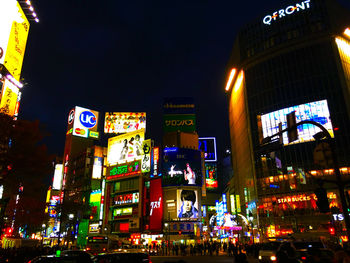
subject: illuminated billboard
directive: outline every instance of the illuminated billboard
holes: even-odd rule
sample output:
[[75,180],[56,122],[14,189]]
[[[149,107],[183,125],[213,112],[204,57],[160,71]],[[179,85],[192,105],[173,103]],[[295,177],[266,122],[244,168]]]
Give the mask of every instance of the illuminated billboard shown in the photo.
[[[75,136],[87,138],[98,138],[98,131],[97,133],[98,125],[98,120],[99,112],[95,111],[77,106],[76,105],[75,109],[71,110],[68,117],[68,128],[72,126],[73,125],[71,133]],[[71,132],[68,130],[67,134]]]
[[139,202],[139,193],[137,192],[134,193],[132,193],[117,195],[115,195],[113,199],[114,205],[134,204],[135,204]]
[[109,181],[118,179],[122,177],[135,175],[140,174],[141,174],[141,161],[135,161],[133,162],[132,162],[111,166],[107,168],[107,174],[106,179]]
[[1,89],[0,90],[1,91],[0,96],[0,112],[8,115],[13,116],[16,114],[17,103],[19,98],[19,88],[7,79],[5,77],[3,82],[3,88]]
[[107,162],[110,165],[138,160],[141,160],[143,153],[142,148],[142,144],[144,140],[144,134],[145,130],[143,129],[136,131],[121,135],[116,136],[108,139]]
[[196,130],[196,118],[195,114],[166,114],[168,115],[163,115],[163,131],[166,132],[173,132],[177,131],[186,132],[195,132]]
[[107,133],[126,133],[146,128],[146,113],[144,112],[106,112],[105,115],[104,132]]
[[214,137],[208,137],[206,138],[199,138],[199,150],[203,151],[204,153],[205,162],[215,162],[217,161],[216,144],[216,138]]
[[161,180],[162,179],[158,178],[150,181],[150,214],[149,212],[150,219],[150,230],[162,230],[163,207],[163,202],[162,187]]
[[[296,119],[297,123],[305,120],[309,120],[317,122],[323,126],[330,133],[331,137],[334,137],[334,134],[329,111],[327,100],[322,100],[320,101],[312,102],[286,108],[276,111],[262,115],[261,116],[261,124],[263,136],[264,138],[275,134],[279,132],[279,123],[282,123],[282,129],[287,128],[287,121],[286,116],[291,112],[295,111]],[[314,140],[313,135],[321,131],[317,126],[309,124],[305,124],[297,127],[299,139],[292,143],[298,143],[312,141]],[[288,137],[286,131],[283,135],[283,144],[288,146]]]
[[141,169],[142,173],[149,172],[150,172],[151,168],[151,141],[149,138],[148,140],[144,140],[142,144],[142,154],[141,165]]
[[4,1],[0,1],[0,64],[3,64],[10,73],[15,79],[19,81],[20,77],[24,54],[30,25],[19,3],[15,0],[8,0]]
[[164,114],[193,114],[195,113],[195,109],[194,98],[192,97],[173,97],[171,98],[165,98],[164,101],[163,106],[163,110]]
[[56,164],[55,167],[54,176],[53,180],[52,189],[59,190],[61,189],[62,178],[63,174],[63,164]]
[[198,206],[198,194],[197,190],[191,190],[183,189],[181,190],[177,190],[177,216],[179,219],[184,218],[197,218],[199,217]]
[[210,189],[214,189],[218,188],[217,173],[217,165],[214,163],[205,163],[205,167],[206,173],[205,177],[206,183],[206,188]]
[[151,152],[151,172],[150,177],[154,177],[159,175],[160,157],[160,152],[159,147],[154,147]]
[[178,186],[185,185],[202,186],[202,180],[201,157],[201,152],[197,150],[190,149],[172,148],[165,148],[163,153],[162,170],[162,174],[163,186]]
[[100,213],[101,201],[102,191],[100,190],[96,190],[90,193],[90,199],[89,201],[91,209],[91,214],[89,215],[93,217],[92,221],[93,220],[98,220],[99,218]]

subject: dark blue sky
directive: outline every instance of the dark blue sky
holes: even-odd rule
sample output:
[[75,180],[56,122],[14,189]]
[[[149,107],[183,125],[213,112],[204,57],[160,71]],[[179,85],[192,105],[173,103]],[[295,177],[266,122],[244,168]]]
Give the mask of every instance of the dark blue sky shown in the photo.
[[179,96],[191,96],[195,98],[197,117],[197,130],[200,136],[216,136],[220,152],[229,144],[228,119],[226,97],[224,91],[226,67],[237,31],[246,23],[255,18],[264,16],[288,3],[296,1],[270,0],[266,1],[206,0],[165,1],[73,0],[50,1],[46,0],[32,0],[33,4],[40,19],[40,23],[31,25],[22,72],[27,84],[23,91],[20,112],[20,119],[39,120],[52,135],[46,141],[50,152],[62,155],[69,110],[75,106],[79,106],[99,111],[104,116],[104,111],[147,111],[147,135],[153,138],[160,138],[162,129],[162,102],[164,97]]

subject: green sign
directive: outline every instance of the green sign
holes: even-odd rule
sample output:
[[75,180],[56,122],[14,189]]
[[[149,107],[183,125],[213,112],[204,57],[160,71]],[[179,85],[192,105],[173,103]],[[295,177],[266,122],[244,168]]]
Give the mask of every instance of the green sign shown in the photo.
[[172,132],[176,131],[187,132],[192,132],[196,131],[196,119],[195,114],[169,114],[163,116],[163,128],[164,132]]

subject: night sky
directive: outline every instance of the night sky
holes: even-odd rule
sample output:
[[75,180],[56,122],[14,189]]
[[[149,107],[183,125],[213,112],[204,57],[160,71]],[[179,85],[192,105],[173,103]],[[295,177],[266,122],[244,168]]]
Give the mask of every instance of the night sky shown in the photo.
[[[220,153],[229,146],[229,138],[227,104],[224,88],[226,80],[226,68],[236,34],[244,24],[255,18],[264,16],[294,1],[272,0],[265,1],[211,0],[162,1],[118,0],[102,0],[98,1],[86,0],[33,0],[32,3],[41,22],[31,24],[22,71],[22,76],[27,84],[23,90],[19,119],[39,120],[52,135],[45,141],[50,151],[62,157],[63,153],[68,113],[75,105],[100,111],[100,129],[105,111],[147,111],[147,137],[160,142],[162,131],[162,103],[164,97],[182,97],[187,96],[195,98],[197,118],[197,131],[200,137],[209,136],[217,137],[218,149]],[[345,4],[350,7],[349,0],[340,0]]]

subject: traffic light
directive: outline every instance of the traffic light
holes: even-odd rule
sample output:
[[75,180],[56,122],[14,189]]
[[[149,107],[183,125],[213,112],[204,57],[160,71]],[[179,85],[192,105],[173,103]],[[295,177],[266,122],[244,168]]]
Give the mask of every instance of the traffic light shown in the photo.
[[327,192],[326,189],[322,188],[318,188],[315,190],[315,194],[317,198],[316,205],[317,203],[318,208],[321,213],[325,213],[330,212],[329,204],[327,196]]
[[329,230],[330,235],[335,235],[335,228],[334,227],[330,227]]

